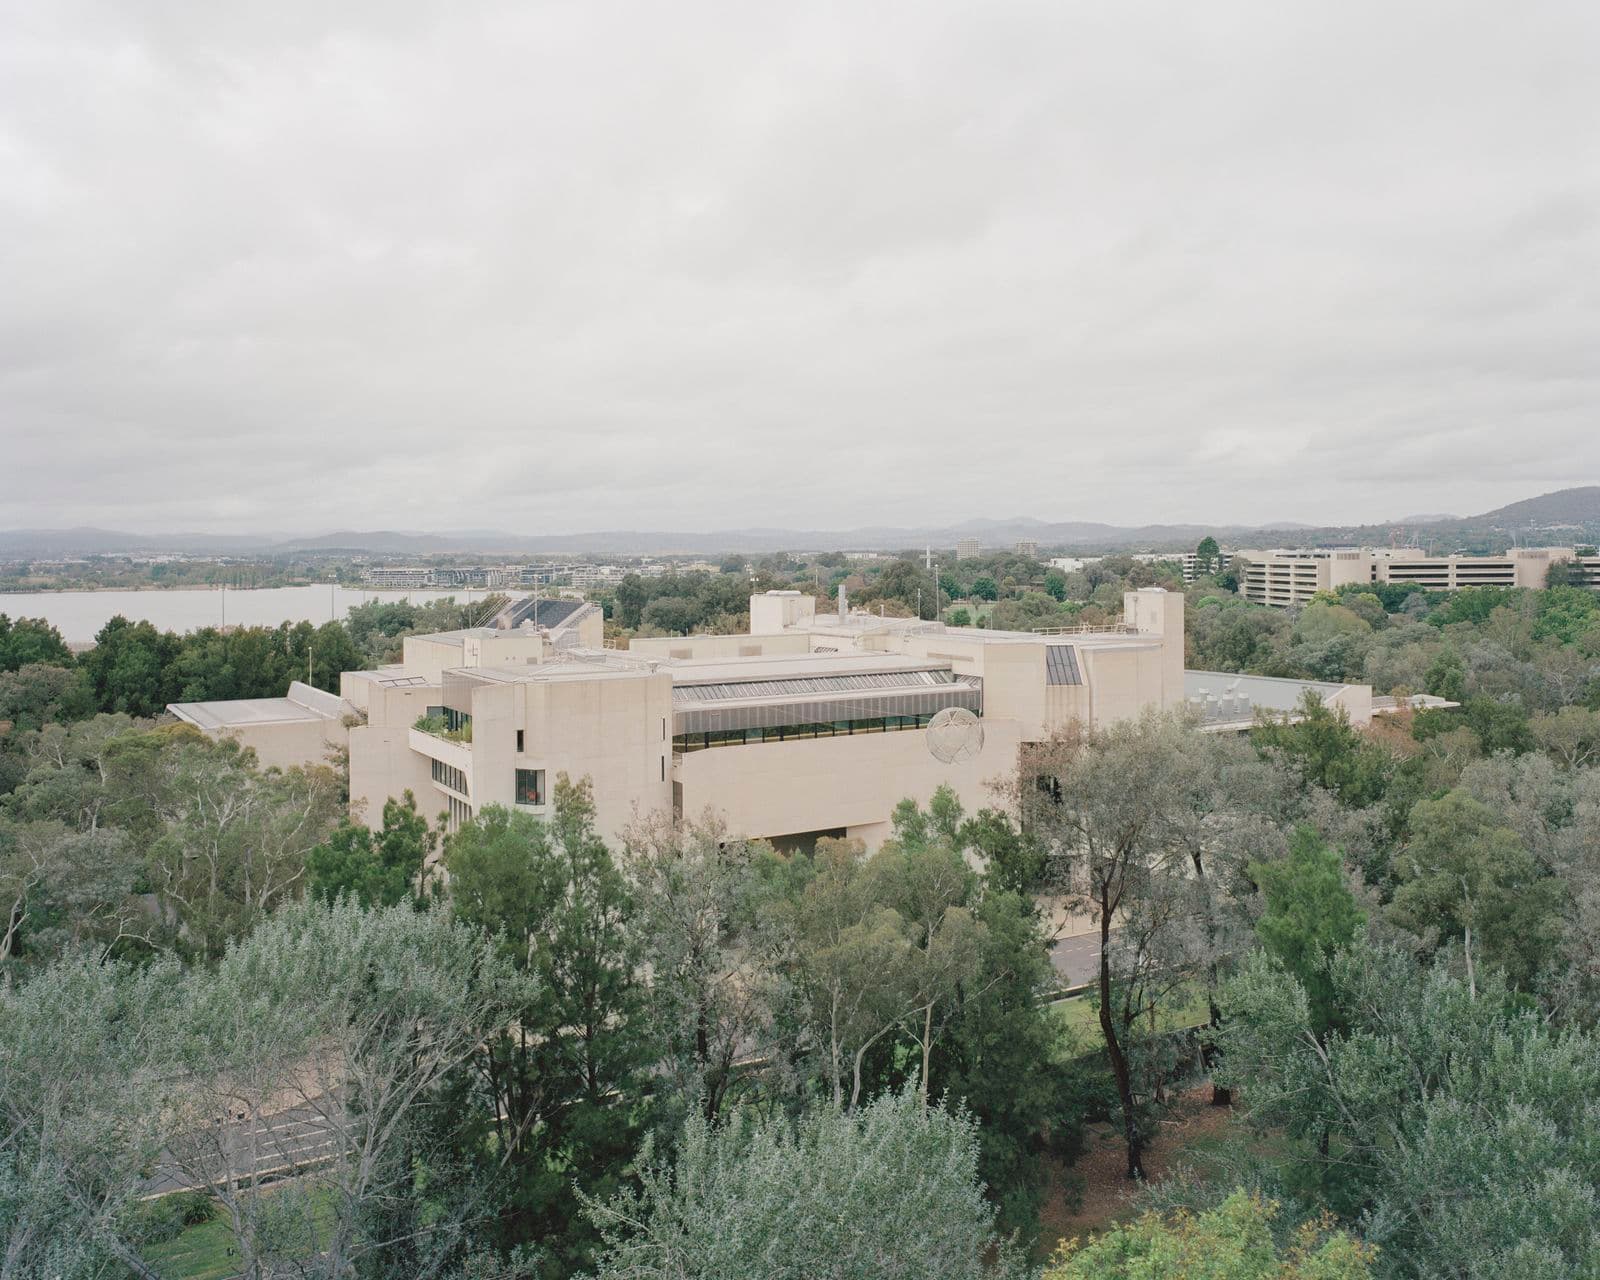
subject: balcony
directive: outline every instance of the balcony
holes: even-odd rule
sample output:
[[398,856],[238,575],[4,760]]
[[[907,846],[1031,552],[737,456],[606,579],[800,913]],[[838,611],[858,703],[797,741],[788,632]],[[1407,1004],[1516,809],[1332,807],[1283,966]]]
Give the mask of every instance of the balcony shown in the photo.
[[470,775],[472,758],[470,742],[448,737],[443,734],[413,726],[409,731],[408,743],[411,749],[421,755],[454,767]]

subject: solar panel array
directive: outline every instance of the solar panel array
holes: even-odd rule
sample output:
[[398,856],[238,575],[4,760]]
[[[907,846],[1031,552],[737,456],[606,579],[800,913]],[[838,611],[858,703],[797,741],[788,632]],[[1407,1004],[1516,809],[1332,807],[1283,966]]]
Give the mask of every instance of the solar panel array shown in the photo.
[[553,628],[564,622],[578,610],[584,607],[584,602],[557,598],[541,598],[536,600],[530,597],[509,606],[508,624],[513,628],[530,621],[539,626]]
[[1069,645],[1047,645],[1045,650],[1046,662],[1046,684],[1051,685],[1082,685],[1082,680],[1075,648]]

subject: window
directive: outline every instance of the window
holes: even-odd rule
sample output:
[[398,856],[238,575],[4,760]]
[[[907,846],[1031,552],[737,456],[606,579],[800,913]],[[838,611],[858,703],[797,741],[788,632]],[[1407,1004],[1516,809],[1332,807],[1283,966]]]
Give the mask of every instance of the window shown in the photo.
[[516,732],[516,752],[520,754],[524,752],[525,736],[525,730],[518,729]]
[[469,795],[466,776],[463,771],[433,758],[431,762],[432,779],[436,782],[463,795]]
[[926,727],[932,718],[932,711],[914,715],[890,716],[762,728],[704,731],[678,735],[673,738],[674,750],[679,753],[723,746],[908,730]]
[[541,806],[546,803],[545,778],[545,769],[532,770],[519,769],[515,770],[515,802],[520,805]]

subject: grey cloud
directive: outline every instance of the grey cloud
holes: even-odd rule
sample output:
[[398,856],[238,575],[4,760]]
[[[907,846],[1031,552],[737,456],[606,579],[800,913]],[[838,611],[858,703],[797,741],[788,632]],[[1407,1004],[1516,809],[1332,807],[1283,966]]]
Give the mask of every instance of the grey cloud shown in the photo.
[[1379,519],[1421,509],[1477,510],[1600,473],[1595,411],[1600,319],[1600,11],[1585,3],[1376,5],[951,3],[791,6],[749,3],[222,3],[0,2],[0,525],[100,524],[134,528],[504,527],[520,531],[917,522],[925,513],[1142,520]]

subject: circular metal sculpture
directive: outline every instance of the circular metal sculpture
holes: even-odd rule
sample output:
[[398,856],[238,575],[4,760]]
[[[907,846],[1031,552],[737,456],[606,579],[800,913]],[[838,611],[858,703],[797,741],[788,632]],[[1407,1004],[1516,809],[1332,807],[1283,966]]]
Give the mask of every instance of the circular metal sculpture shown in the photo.
[[926,730],[926,739],[929,752],[943,763],[961,763],[975,758],[981,751],[984,740],[984,730],[981,720],[970,710],[958,707],[947,707],[934,714]]

